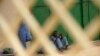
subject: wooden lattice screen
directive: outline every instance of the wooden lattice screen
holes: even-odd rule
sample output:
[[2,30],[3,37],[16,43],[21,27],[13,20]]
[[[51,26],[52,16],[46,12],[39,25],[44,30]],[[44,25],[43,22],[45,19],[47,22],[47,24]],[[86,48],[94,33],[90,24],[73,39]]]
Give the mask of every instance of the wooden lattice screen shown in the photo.
[[[8,24],[6,20],[5,15],[4,16],[1,12],[0,15],[0,26],[2,30],[2,31],[4,34],[9,43],[13,46],[13,48],[16,52],[18,55],[19,56],[34,56],[38,55],[34,52],[36,52],[36,50],[38,50],[40,46],[43,46],[43,49],[44,47],[46,54],[47,52],[46,56],[100,56],[100,47],[96,46],[92,43],[92,39],[96,36],[99,31],[100,33],[100,16],[96,16],[94,20],[92,20],[90,24],[84,29],[86,30],[83,30],[80,26],[74,19],[72,15],[70,14],[69,9],[75,4],[75,0],[67,0],[63,1],[66,3],[59,2],[59,0],[45,0],[45,1],[53,12],[53,15],[50,17],[49,18],[46,22],[44,26],[45,27],[41,27],[39,23],[37,21],[35,17],[31,13],[29,10],[29,9],[24,3],[22,0],[8,0],[12,2],[14,7],[15,7],[22,18],[17,20],[21,21],[24,20],[25,20],[25,21],[31,30],[33,34],[34,36],[35,34],[36,40],[30,47],[25,50],[20,43],[18,39],[18,37],[15,31],[14,32],[14,28],[19,27],[15,25],[13,29],[10,25],[11,24]],[[55,48],[51,41],[48,38],[49,34],[56,28],[56,25],[60,22],[61,22],[65,29],[66,30],[73,36],[76,42],[76,43],[73,44],[68,50],[63,53],[59,53]],[[100,9],[100,3],[99,5],[100,0],[92,0],[94,4],[95,3]],[[3,44],[0,44],[0,48],[2,45]],[[19,23],[21,22],[17,23],[15,24],[21,24]],[[35,0],[34,2],[36,2]],[[6,40],[5,42],[7,42]]]

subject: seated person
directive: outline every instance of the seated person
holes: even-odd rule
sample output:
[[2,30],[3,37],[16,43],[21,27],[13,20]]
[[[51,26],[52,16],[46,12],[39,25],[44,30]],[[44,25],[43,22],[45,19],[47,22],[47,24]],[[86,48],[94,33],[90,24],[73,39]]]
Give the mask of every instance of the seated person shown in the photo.
[[27,48],[26,47],[26,43],[27,41],[31,41],[32,40],[32,36],[29,30],[27,25],[24,23],[23,22],[20,26],[18,33],[19,38],[22,43],[23,47]]
[[50,40],[51,39],[59,51],[63,51],[63,50],[67,49],[68,45],[68,41],[66,37],[65,37],[61,34],[59,34],[56,30],[54,33],[53,31],[53,35],[52,33]]

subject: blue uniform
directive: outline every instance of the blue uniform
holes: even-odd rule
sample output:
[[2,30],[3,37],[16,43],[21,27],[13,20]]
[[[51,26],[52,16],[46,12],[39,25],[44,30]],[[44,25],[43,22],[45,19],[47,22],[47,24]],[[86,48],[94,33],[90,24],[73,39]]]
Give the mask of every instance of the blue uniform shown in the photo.
[[31,40],[32,38],[32,37],[28,28],[26,24],[23,23],[19,29],[18,36],[19,34],[19,38],[21,41],[23,46],[26,47],[26,42]]

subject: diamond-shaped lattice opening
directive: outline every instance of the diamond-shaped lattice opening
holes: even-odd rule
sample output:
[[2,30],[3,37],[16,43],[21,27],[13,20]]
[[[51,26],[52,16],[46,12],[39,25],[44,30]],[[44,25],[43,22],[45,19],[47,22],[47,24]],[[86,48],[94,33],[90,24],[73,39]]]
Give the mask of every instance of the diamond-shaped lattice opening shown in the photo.
[[82,23],[81,17],[81,13],[80,6],[81,8],[80,3],[76,3],[70,11],[73,16],[78,23],[82,26],[83,26]]
[[[84,4],[84,8],[86,6],[88,11],[87,15],[88,13],[88,22],[92,22],[90,21],[93,20],[95,16],[99,14],[100,12],[99,13],[99,8],[96,6],[95,5],[93,2],[86,2],[86,4]],[[86,12],[83,13],[86,14]],[[87,22],[86,25],[88,24]],[[87,6],[88,6],[88,7],[87,8]],[[85,12],[85,9],[84,10]],[[84,20],[84,22],[85,22],[85,21]]]
[[32,12],[35,16],[40,24],[43,25],[45,21],[50,15],[50,9],[48,7],[44,6],[37,6],[33,8],[32,11]]

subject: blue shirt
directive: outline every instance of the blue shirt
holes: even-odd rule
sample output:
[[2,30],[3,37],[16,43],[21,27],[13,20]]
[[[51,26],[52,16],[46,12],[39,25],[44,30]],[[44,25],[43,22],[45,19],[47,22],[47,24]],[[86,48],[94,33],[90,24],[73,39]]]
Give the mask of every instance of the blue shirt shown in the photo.
[[26,42],[31,40],[32,38],[32,37],[29,30],[27,25],[26,24],[22,24],[20,28],[19,29],[19,33],[18,31],[19,38],[22,43],[23,46],[26,47]]

